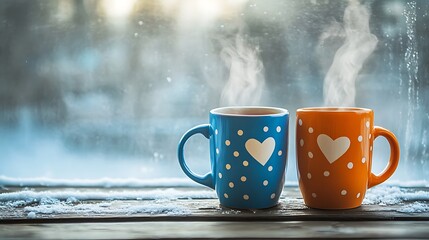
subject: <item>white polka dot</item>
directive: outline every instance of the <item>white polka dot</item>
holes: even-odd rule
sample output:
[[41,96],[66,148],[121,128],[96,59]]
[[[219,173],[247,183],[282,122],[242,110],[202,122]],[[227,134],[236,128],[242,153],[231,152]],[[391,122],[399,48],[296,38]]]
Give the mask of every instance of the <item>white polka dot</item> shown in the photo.
[[311,179],[312,177],[311,173],[308,173],[307,176],[308,179]]
[[366,127],[369,128],[370,126],[370,122],[368,120],[366,123]]
[[308,130],[309,133],[313,133],[313,131],[314,131],[312,127],[311,126]]
[[263,183],[264,186],[267,186],[268,185],[268,181],[266,180],[264,180]]
[[224,197],[227,198],[229,197],[228,194],[224,193]]
[[230,146],[230,141],[228,140],[226,140],[225,143],[226,146]]
[[225,166],[227,170],[230,170],[231,169],[231,165],[230,164],[226,164],[226,166]]
[[278,156],[281,156],[282,155],[282,151],[280,149],[278,152]]
[[370,151],[374,150],[373,149],[372,145],[371,147],[370,145]]
[[313,193],[311,194],[313,198],[316,198],[317,196],[317,194],[315,193]]
[[219,150],[220,149],[216,148],[216,153],[219,154]]
[[341,192],[341,196],[342,194],[343,196],[347,194],[347,191],[346,190],[342,190]]
[[243,195],[243,199],[246,200],[250,199],[249,198],[249,196],[247,195]]
[[264,132],[268,132],[269,129],[266,125],[263,129]]
[[219,178],[222,178],[222,173],[220,173],[218,174]]
[[234,183],[233,182],[229,182],[229,187],[232,188],[234,187]]
[[218,130],[216,128],[215,132],[216,136],[218,134]]
[[302,138],[300,141],[300,145],[302,148],[304,144],[304,140]]
[[366,158],[364,156],[361,161],[363,162],[361,163],[365,163],[366,162]]
[[272,199],[274,199],[276,195],[275,193],[272,193],[270,197]]
[[248,179],[244,176],[243,176],[239,179],[243,182],[244,182]]
[[238,130],[237,133],[240,137],[241,136],[243,135],[243,131],[242,130]]
[[358,141],[361,142],[362,142],[363,138],[361,135],[358,137]]
[[246,167],[249,165],[248,161],[243,161],[243,166],[247,166]]
[[368,139],[371,139],[372,135],[370,134],[369,133]]
[[359,198],[360,197],[360,193],[359,192],[356,196],[356,198]]
[[268,168],[268,171],[272,171],[273,169],[272,165],[271,167],[270,165]]
[[352,169],[353,167],[353,163],[351,162],[350,161],[347,165],[348,170],[349,169]]
[[236,157],[240,156],[239,155],[239,152],[238,151],[234,151],[233,155]]
[[312,152],[308,152],[308,156],[309,158],[313,158],[313,153]]
[[324,176],[328,177],[330,174],[330,172],[328,171],[324,171],[323,175],[324,173]]
[[279,126],[277,126],[276,131],[279,132],[281,131],[281,127]]
[[303,123],[302,119],[299,119],[298,122],[301,127]]

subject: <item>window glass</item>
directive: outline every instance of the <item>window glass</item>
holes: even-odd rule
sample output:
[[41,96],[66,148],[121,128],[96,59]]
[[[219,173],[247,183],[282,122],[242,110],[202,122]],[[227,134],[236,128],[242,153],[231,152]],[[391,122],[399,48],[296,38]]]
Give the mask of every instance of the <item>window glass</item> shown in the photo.
[[[401,144],[401,162],[394,179],[425,180],[429,178],[429,108],[429,53],[429,2],[397,0],[355,1],[315,0],[308,1],[194,0],[162,0],[158,1],[108,0],[101,1],[45,0],[26,1],[4,0],[0,5],[0,176],[12,178],[94,179],[105,178],[185,178],[176,160],[177,144],[182,134],[192,126],[208,122],[208,111],[214,107],[236,105],[261,105],[287,108],[291,112],[287,180],[296,182],[294,132],[295,110],[300,107],[332,105],[347,105],[375,109],[375,123],[393,131]],[[202,135],[191,139],[185,150],[190,167],[203,174],[209,170],[208,142]],[[374,149],[373,170],[381,172],[387,162],[389,151],[386,141],[377,139]],[[326,90],[330,86],[337,90],[333,92]]]

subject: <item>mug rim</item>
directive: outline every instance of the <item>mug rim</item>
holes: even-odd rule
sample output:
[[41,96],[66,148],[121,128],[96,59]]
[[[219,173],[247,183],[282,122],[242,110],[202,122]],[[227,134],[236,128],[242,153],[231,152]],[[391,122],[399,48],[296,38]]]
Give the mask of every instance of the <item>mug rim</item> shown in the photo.
[[[284,116],[289,114],[289,111],[287,109],[275,107],[257,106],[231,106],[227,107],[221,107],[210,110],[210,114],[221,116],[243,117],[254,117],[275,116]],[[261,111],[264,113],[258,114],[249,114],[241,113],[239,112],[247,111],[251,111]]]
[[323,113],[321,112],[330,113],[369,113],[373,111],[373,110],[368,108],[350,107],[308,107],[304,108],[301,108],[297,109],[297,113],[300,112],[318,112]]

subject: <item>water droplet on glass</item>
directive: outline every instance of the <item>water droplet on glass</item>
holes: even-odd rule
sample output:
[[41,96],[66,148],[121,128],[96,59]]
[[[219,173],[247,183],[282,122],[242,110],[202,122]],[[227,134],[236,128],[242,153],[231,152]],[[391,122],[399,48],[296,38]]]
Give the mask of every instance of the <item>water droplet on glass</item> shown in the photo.
[[416,20],[417,16],[416,11],[416,2],[412,1],[407,3],[403,12],[403,16],[405,17],[406,27],[406,48],[404,58],[404,63],[406,68],[408,87],[407,93],[408,101],[405,126],[405,139],[404,143],[405,155],[405,160],[413,159],[415,154],[415,150],[413,150],[412,145],[416,135],[417,135],[415,126],[419,125],[418,120],[415,113],[419,112],[420,105],[419,94],[420,96],[418,74],[419,60],[418,49],[416,37]]

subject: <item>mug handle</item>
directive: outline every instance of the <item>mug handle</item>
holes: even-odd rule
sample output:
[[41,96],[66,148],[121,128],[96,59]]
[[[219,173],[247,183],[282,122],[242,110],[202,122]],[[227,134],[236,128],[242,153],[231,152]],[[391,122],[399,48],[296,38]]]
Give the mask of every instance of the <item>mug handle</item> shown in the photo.
[[399,161],[400,154],[400,150],[398,141],[393,133],[386,129],[381,127],[375,126],[374,127],[374,141],[378,136],[382,136],[384,137],[388,140],[390,147],[390,158],[388,164],[384,170],[379,175],[375,175],[375,174],[371,172],[369,180],[368,187],[369,188],[373,187],[387,180],[395,171],[398,165]]
[[185,174],[194,181],[198,183],[208,187],[214,189],[214,183],[213,174],[210,172],[202,176],[195,173],[191,170],[190,170],[185,161],[184,156],[184,146],[187,141],[191,136],[195,134],[200,133],[206,137],[208,139],[209,139],[211,134],[210,129],[210,125],[208,124],[203,124],[194,127],[187,131],[182,137],[179,143],[178,148],[178,160],[181,167]]

